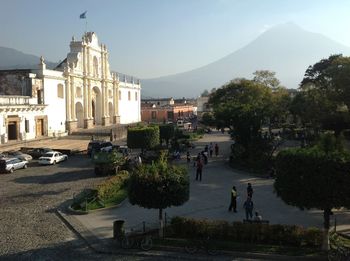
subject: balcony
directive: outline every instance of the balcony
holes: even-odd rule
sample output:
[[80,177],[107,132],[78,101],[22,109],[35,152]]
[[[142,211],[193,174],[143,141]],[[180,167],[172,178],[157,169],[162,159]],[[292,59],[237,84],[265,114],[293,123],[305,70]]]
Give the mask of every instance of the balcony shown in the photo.
[[12,106],[29,105],[30,103],[30,96],[0,96],[0,106]]

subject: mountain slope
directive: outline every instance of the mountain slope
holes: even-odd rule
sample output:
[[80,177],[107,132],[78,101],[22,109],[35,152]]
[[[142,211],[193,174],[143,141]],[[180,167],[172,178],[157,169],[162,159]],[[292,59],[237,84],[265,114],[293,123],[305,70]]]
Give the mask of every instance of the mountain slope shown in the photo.
[[[40,59],[38,56],[27,54],[11,48],[4,47],[0,47],[0,69],[33,69],[37,68]],[[54,63],[46,61],[48,68],[53,68],[56,63]]]
[[350,48],[340,44],[322,35],[306,31],[292,23],[289,23],[277,26],[265,32],[252,42],[244,47],[217,61],[197,69],[182,73],[158,78],[142,80],[142,91],[144,95],[156,97],[193,97],[197,96],[205,89],[210,89],[219,87],[231,80],[238,77],[252,78],[252,73],[257,70],[271,70],[276,72],[276,75],[283,85],[289,88],[297,88],[308,66],[313,64],[323,58],[327,57],[331,54],[342,53],[345,55],[350,55]]

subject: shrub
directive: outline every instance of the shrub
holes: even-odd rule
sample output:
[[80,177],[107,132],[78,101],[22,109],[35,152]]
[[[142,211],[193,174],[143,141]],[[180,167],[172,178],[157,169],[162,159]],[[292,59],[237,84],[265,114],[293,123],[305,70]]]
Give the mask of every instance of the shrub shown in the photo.
[[97,186],[97,195],[100,199],[105,200],[116,197],[116,196],[119,192],[126,184],[129,177],[129,173],[126,170],[118,172],[118,175],[114,176],[111,177],[107,179],[102,183]]
[[163,139],[165,141],[167,145],[169,144],[169,140],[174,137],[174,133],[175,133],[174,129],[174,125],[172,124],[162,124],[164,125],[159,125],[160,137],[161,144]]
[[128,128],[127,137],[127,144],[129,148],[133,148],[150,149],[156,146],[160,143],[160,139],[159,128],[158,126],[149,126],[147,127],[138,127]]
[[171,221],[171,226],[166,231],[170,233],[170,236],[181,238],[203,238],[209,236],[214,239],[221,240],[226,240],[244,243],[270,244],[292,246],[296,247],[305,246],[319,248],[322,243],[322,231],[316,228],[312,228],[306,229],[300,226],[256,224],[245,224],[241,222],[236,222],[230,223],[226,221],[214,221],[202,219],[200,220],[190,218],[178,217],[174,217]]

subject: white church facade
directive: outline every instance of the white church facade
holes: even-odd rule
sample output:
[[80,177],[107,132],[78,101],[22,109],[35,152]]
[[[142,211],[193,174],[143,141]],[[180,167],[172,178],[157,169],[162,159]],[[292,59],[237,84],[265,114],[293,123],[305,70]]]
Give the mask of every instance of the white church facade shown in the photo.
[[105,45],[99,43],[96,34],[88,31],[78,42],[73,38],[70,44],[70,50],[66,59],[53,70],[47,69],[44,59],[40,59],[39,68],[34,70],[0,70],[0,144],[5,143],[11,140],[27,140],[37,138],[41,136],[60,136],[81,129],[89,129],[98,126],[106,126],[118,124],[129,124],[142,121],[140,108],[141,100],[141,88],[140,81],[132,77],[110,71],[108,51]]

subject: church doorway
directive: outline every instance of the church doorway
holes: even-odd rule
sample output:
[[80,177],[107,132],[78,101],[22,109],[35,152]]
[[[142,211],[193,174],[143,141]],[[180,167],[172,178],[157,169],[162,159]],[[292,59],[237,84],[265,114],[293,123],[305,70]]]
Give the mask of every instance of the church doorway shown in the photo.
[[110,124],[113,124],[113,117],[114,113],[113,106],[112,102],[109,102],[109,118],[110,116],[109,121],[110,119]]
[[75,106],[76,111],[77,125],[78,128],[84,128],[84,122],[83,107],[81,103],[79,102],[77,102]]
[[94,86],[92,90],[92,113],[93,121],[95,125],[102,125],[102,96],[100,91],[98,87]]
[[92,110],[93,124],[94,126],[96,124],[95,119],[95,112],[96,114],[95,106],[95,102],[96,101],[92,100]]

